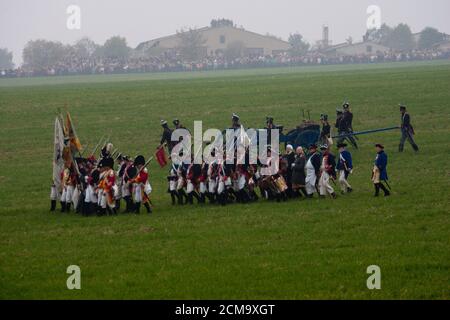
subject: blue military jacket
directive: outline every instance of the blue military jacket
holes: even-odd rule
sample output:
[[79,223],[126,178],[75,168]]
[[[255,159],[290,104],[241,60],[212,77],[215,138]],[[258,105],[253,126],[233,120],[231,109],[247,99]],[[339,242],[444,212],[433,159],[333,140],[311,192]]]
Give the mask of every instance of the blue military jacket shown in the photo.
[[382,151],[378,153],[375,160],[375,166],[377,166],[380,171],[380,180],[388,180],[387,169],[388,157],[384,151]]
[[351,171],[353,168],[352,161],[352,157],[350,152],[346,150],[344,150],[344,151],[340,153],[336,168],[338,170],[342,170]]

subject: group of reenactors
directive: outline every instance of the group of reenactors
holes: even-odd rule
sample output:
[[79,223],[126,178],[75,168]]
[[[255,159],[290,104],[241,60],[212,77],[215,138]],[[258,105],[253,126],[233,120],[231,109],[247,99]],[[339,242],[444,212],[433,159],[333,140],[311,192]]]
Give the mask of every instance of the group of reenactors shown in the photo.
[[[337,149],[337,157],[331,151],[333,141],[327,115],[321,114],[322,128],[318,144],[312,144],[306,149],[299,147],[295,150],[292,145],[287,145],[284,154],[275,154],[269,146],[267,153],[268,163],[263,163],[258,160],[257,164],[228,164],[224,160],[208,164],[204,162],[200,164],[172,164],[168,176],[168,189],[173,205],[194,204],[194,199],[199,203],[215,203],[223,205],[234,202],[245,203],[256,201],[261,197],[269,200],[282,201],[289,199],[302,197],[310,199],[316,194],[321,198],[330,197],[334,199],[337,197],[335,189],[338,186],[342,194],[351,193],[353,189],[349,182],[349,177],[353,172],[353,166],[352,155],[347,148],[349,144],[358,149],[356,136],[352,136],[353,130],[353,116],[349,103],[345,102],[341,109],[337,109],[337,119],[334,127],[338,130]],[[390,195],[387,171],[387,157],[382,144],[376,144],[376,157],[372,173],[372,181],[375,187],[375,196],[379,196],[380,190],[384,191],[385,197]],[[414,132],[410,123],[410,116],[406,112],[406,107],[401,105],[402,122],[401,126],[402,138],[399,150],[403,152],[403,144],[407,139],[412,145],[415,151],[419,150],[413,139]],[[175,143],[169,139],[171,131],[166,121],[161,121],[164,131],[160,147],[166,143],[170,153]],[[279,157],[279,167],[275,174],[268,176],[261,175],[261,169],[267,167],[274,158]],[[275,124],[273,117],[266,117],[266,127],[270,141],[270,129],[283,129]],[[233,114],[231,128],[236,130],[241,128],[238,115]],[[173,122],[176,128],[182,127],[178,119]]]
[[[319,146],[312,144],[306,151],[300,146],[295,151],[292,145],[287,145],[284,154],[277,154],[269,145],[267,149],[267,156],[262,162],[259,157],[256,164],[249,164],[249,150],[246,151],[244,164],[240,164],[235,160],[228,164],[224,154],[224,159],[218,159],[210,163],[203,162],[199,164],[191,163],[172,163],[168,175],[168,191],[173,205],[193,204],[195,199],[200,204],[208,202],[214,204],[226,205],[230,203],[247,203],[257,201],[262,198],[279,202],[294,198],[313,198],[316,192],[322,199],[328,196],[336,198],[335,188],[330,184],[337,179],[342,193],[349,193],[353,190],[348,181],[349,176],[352,172],[353,166],[351,154],[346,148],[347,144],[342,142],[338,144],[339,156],[337,160],[330,150],[330,146],[326,143]],[[169,155],[174,147],[173,142],[168,140],[172,131],[164,119],[161,123],[163,131],[160,147],[167,144]],[[262,175],[262,169],[271,167],[272,162],[278,159],[278,165],[272,175]],[[275,125],[273,117],[266,117],[266,128],[269,136],[270,129],[280,129],[280,126]],[[242,128],[238,114],[233,114],[231,128],[237,130]],[[179,124],[179,120],[175,119],[173,124]],[[214,148],[211,155],[215,156]]]
[[[279,202],[299,198],[312,199],[316,193],[320,198],[329,197],[335,199],[337,185],[342,194],[351,193],[353,189],[349,181],[354,166],[351,154],[348,150],[346,140],[357,149],[356,138],[347,134],[353,132],[352,122],[353,116],[350,110],[350,104],[345,102],[342,110],[338,110],[336,124],[339,134],[346,136],[337,140],[337,156],[330,151],[333,141],[327,115],[321,114],[322,129],[318,143],[310,144],[308,148],[298,147],[294,150],[293,145],[287,145],[284,153],[278,154],[268,145],[266,159],[255,164],[249,164],[249,151],[246,149],[245,164],[227,163],[226,158],[209,163],[171,163],[168,176],[168,191],[173,205],[193,204],[194,200],[198,203],[202,204],[207,202],[224,206],[231,203],[247,203],[257,201],[261,198]],[[84,215],[116,215],[121,209],[121,201],[125,202],[124,212],[140,214],[142,205],[149,214],[153,211],[150,196],[152,191],[147,166],[150,160],[146,162],[145,157],[140,155],[132,159],[113,150],[112,143],[105,143],[97,160],[94,155],[84,158],[80,156],[65,165],[62,171],[60,188],[51,187],[51,211],[55,211],[59,200],[62,212],[69,212],[71,209]],[[382,144],[376,144],[376,156],[372,172],[372,179],[375,189],[375,197],[382,191],[386,197],[390,195],[387,171],[388,158]],[[415,151],[420,150],[413,139],[414,133],[410,116],[406,111],[406,106],[401,105],[401,140],[398,151],[403,152],[405,141],[409,141]],[[161,123],[163,131],[159,149],[166,145],[170,155],[177,142],[171,141],[173,130],[164,119]],[[269,167],[278,157],[278,165],[272,175],[261,175],[261,169]],[[242,128],[238,114],[233,114],[231,128],[235,130]],[[283,128],[275,125],[273,117],[266,117],[266,130]],[[175,129],[184,128],[179,119],[173,121]],[[211,155],[215,156],[213,148]]]
[[59,199],[61,206],[61,212],[69,212],[71,209],[86,216],[93,215],[116,215],[121,208],[121,199],[125,202],[124,212],[140,214],[142,204],[148,213],[152,212],[150,197],[152,190],[149,180],[147,165],[144,156],[140,155],[131,160],[127,155],[115,154],[112,143],[106,143],[102,149],[99,159],[92,155],[86,158],[78,157],[72,161],[65,164],[64,169],[61,173],[61,183],[59,191],[54,184],[51,191],[51,211],[55,211]]

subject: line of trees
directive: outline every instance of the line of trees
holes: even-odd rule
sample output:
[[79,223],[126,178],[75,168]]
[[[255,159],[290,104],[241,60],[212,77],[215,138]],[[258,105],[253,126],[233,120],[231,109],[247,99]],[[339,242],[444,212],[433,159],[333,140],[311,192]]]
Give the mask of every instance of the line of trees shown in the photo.
[[0,70],[4,70],[11,69],[14,67],[13,60],[13,56],[12,52],[8,51],[8,49],[4,48],[0,48]]
[[417,44],[410,28],[407,24],[402,23],[394,27],[391,27],[386,24],[383,24],[380,29],[368,30],[365,36],[363,37],[365,41],[373,41],[379,43],[395,50],[406,51],[412,50],[417,48],[423,50],[432,49],[434,45],[444,40],[445,40],[445,34],[440,32],[436,28],[427,27],[421,31]]
[[73,45],[65,45],[60,42],[49,41],[40,39],[38,40],[32,40],[27,43],[23,51],[23,63],[24,67],[37,70],[49,68],[60,63],[64,63],[67,58],[76,57],[83,60],[102,58],[119,59],[128,59],[132,49],[128,46],[125,38],[118,36],[114,36],[109,39],[102,45],[97,44],[89,38],[82,38]]

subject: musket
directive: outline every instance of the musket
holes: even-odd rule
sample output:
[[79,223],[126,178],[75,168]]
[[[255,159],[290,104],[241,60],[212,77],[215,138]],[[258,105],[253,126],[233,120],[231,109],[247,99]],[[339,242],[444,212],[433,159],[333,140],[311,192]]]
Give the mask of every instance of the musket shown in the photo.
[[84,153],[88,147],[90,145],[88,144],[87,143],[85,148],[82,148],[84,149],[80,152],[79,153],[81,158],[82,158]]
[[106,145],[110,139],[110,136],[108,136],[105,140],[102,145],[102,149],[105,145],[106,147]]
[[138,174],[145,168],[148,166],[153,159],[153,155],[142,167],[138,172]]
[[100,145],[104,137],[104,134],[100,139],[98,143],[93,150],[92,149],[91,155],[95,155],[95,153]]
[[115,162],[121,155],[120,151],[114,159]]
[[389,189],[390,190],[392,190],[390,185],[389,184],[387,180],[383,180],[384,183],[385,181],[385,183]]
[[111,157],[113,157],[116,153],[118,150],[118,148],[116,148],[112,153],[110,156]]

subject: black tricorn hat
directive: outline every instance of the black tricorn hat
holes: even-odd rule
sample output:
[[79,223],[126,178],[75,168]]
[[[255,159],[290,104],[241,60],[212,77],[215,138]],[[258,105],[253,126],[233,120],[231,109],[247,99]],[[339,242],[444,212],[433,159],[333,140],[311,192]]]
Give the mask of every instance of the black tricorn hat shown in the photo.
[[337,146],[337,148],[343,148],[347,147],[347,144],[345,143],[338,143]]
[[134,163],[135,166],[141,165],[144,165],[145,164],[145,160],[144,156],[140,155],[139,155],[135,158]]
[[180,121],[178,119],[174,119],[173,122],[173,123],[175,126],[179,125]]
[[235,113],[233,113],[232,116],[232,120],[237,121],[241,118]]
[[326,114],[321,114],[320,120],[322,120],[327,121],[328,119],[328,115]]
[[108,158],[104,158],[102,161],[103,163],[102,167],[106,167],[113,168],[114,166],[114,162],[113,158],[109,157]]
[[403,104],[399,104],[400,110],[406,110],[406,106]]
[[377,144],[374,146],[382,149],[386,148],[381,144]]
[[347,101],[346,100],[343,104],[343,108],[346,109],[348,109],[350,107],[350,103]]
[[309,149],[317,149],[317,145],[315,144],[310,144],[309,147]]
[[274,119],[273,117],[267,116],[266,118],[266,122],[269,123],[273,123]]

